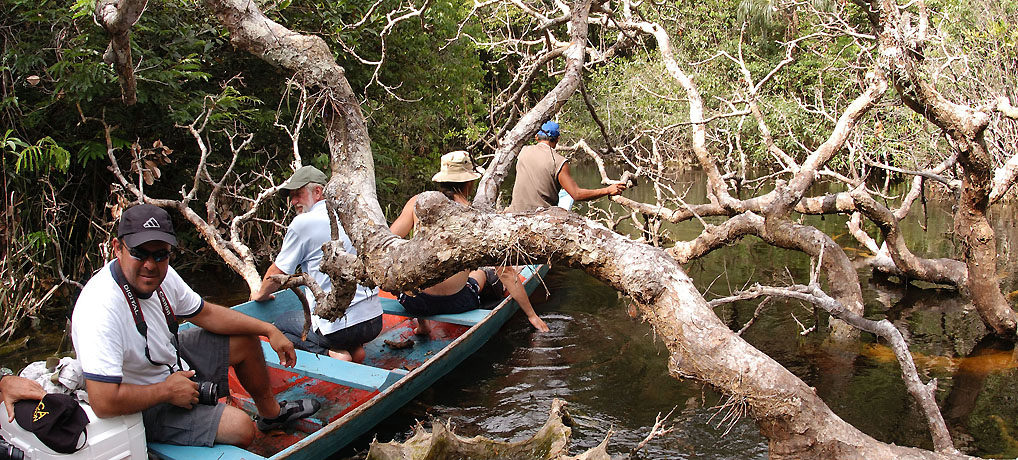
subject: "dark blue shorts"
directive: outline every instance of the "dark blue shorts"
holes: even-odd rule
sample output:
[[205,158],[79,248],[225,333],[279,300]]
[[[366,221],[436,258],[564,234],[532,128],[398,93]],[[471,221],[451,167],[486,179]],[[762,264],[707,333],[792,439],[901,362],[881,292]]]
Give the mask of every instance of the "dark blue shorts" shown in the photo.
[[421,293],[414,295],[400,294],[397,299],[407,312],[420,316],[428,316],[440,314],[456,314],[479,308],[483,300],[502,298],[504,294],[504,288],[493,268],[487,267],[482,269],[485,273],[486,280],[484,290],[480,288],[478,282],[473,278],[468,278],[467,283],[460,291],[454,294],[445,296],[438,296]]
[[359,347],[377,337],[381,331],[383,325],[382,316],[380,315],[370,320],[364,321],[328,334],[323,335],[313,327],[308,331],[307,340],[301,340],[304,323],[304,316],[303,311],[293,311],[283,314],[274,321],[274,325],[293,343],[296,348],[323,355],[328,354],[329,349],[350,351]]

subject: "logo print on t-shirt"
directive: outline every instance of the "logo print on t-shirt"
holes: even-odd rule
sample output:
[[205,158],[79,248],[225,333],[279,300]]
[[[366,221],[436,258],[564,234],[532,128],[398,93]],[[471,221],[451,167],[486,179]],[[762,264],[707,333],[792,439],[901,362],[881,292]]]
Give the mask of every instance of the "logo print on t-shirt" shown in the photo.
[[143,225],[144,228],[160,228],[160,226],[158,222],[154,217],[150,217]]

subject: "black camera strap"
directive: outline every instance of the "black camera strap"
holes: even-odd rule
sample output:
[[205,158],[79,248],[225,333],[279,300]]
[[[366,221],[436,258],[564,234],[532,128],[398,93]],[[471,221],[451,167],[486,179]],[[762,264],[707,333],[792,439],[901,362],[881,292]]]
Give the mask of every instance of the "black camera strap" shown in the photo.
[[[126,299],[136,327],[139,333],[145,339],[145,356],[153,366],[167,366],[171,374],[175,371],[170,364],[156,362],[151,358],[147,342],[147,332],[148,328],[142,310],[135,294],[126,280],[118,261],[114,261],[112,268],[113,277]],[[176,354],[176,360],[177,368],[182,370],[179,351],[178,327],[176,317],[161,286],[156,289],[156,293],[162,308],[168,329],[172,334],[176,343],[174,347]]]

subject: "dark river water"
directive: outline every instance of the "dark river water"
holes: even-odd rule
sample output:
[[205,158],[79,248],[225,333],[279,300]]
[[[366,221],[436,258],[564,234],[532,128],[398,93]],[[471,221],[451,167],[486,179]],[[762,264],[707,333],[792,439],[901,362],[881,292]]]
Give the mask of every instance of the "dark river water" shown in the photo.
[[[535,306],[552,330],[538,334],[519,313],[474,356],[335,458],[349,457],[366,448],[372,436],[384,441],[406,438],[416,421],[449,420],[459,434],[515,441],[531,436],[544,422],[553,397],[564,399],[574,420],[572,454],[598,445],[610,431],[609,454],[627,455],[647,434],[657,415],[673,411],[674,432],[652,440],[642,452],[644,458],[736,459],[767,458],[767,444],[750,418],[729,419],[721,397],[701,384],[673,379],[666,372],[666,350],[648,325],[627,315],[628,300],[583,272],[555,266],[546,278],[549,296],[538,287]],[[987,331],[969,303],[952,290],[921,283],[904,284],[859,269],[868,318],[891,320],[907,338],[923,380],[938,378],[938,400],[959,447],[971,454],[1001,458],[1018,457],[1018,383],[1013,344],[985,338]],[[831,345],[824,328],[803,337],[798,322],[810,327],[816,320],[811,308],[797,303],[774,301],[743,337],[803,379],[844,419],[883,442],[932,448],[926,423],[904,387],[896,362],[889,348],[864,332],[855,344]],[[750,236],[684,267],[707,299],[723,296],[752,283],[779,285],[808,282],[809,259],[805,255],[769,246]],[[956,256],[958,251],[952,238],[950,204],[931,200],[924,211],[918,204],[905,224],[905,234],[913,252],[926,257]],[[1002,256],[999,268],[1004,293],[1015,291],[1016,256],[1009,249],[1018,238],[1013,217],[1014,207],[997,207],[994,219]],[[803,222],[823,228],[857,260],[867,255],[847,233],[844,216],[829,216],[823,219],[808,217]],[[11,366],[55,350],[60,338],[44,338],[0,355]],[[246,298],[246,294],[229,296],[211,280],[223,277],[194,272],[188,276],[210,300],[231,304]],[[719,307],[715,312],[736,331],[753,316],[757,301]],[[703,203],[704,189],[698,174],[676,178],[688,190],[687,202]],[[691,239],[701,228],[695,221],[665,228],[672,239]],[[593,187],[598,182],[589,170],[577,167],[575,173],[581,186]],[[650,199],[654,190],[637,188],[625,194],[635,199]]]
[[[667,374],[665,349],[648,325],[627,316],[628,300],[582,271],[554,267],[546,279],[551,295],[535,307],[551,327],[551,333],[536,333],[519,314],[479,352],[380,426],[376,435],[382,440],[407,436],[415,420],[451,421],[459,434],[517,441],[531,436],[545,420],[552,398],[564,398],[577,425],[573,432],[573,454],[595,446],[611,431],[610,454],[625,455],[645,437],[657,416],[674,410],[675,431],[650,442],[641,453],[646,458],[738,459],[767,458],[767,444],[750,418],[726,419],[720,396],[697,382],[675,380]],[[1018,383],[1012,344],[986,338],[986,329],[969,303],[952,290],[923,283],[904,285],[859,269],[868,318],[891,320],[908,339],[923,381],[938,378],[938,399],[958,446],[971,454],[1003,458],[1018,457]],[[902,383],[899,368],[889,348],[865,332],[855,344],[831,345],[824,329],[802,338],[797,321],[811,327],[815,319],[811,309],[798,303],[774,301],[743,336],[816,389],[837,414],[878,440],[932,449],[927,424]],[[689,264],[685,269],[708,299],[723,296],[752,282],[776,285],[808,282],[809,258],[803,254],[771,247],[753,236]],[[912,251],[928,257],[956,256],[950,204],[930,200],[925,211],[918,204],[904,227]],[[1001,247],[1000,275],[1005,293],[1016,289],[1010,243],[1018,238],[1012,219],[1013,207],[996,208],[995,223]],[[843,215],[807,219],[803,221],[826,230],[855,260],[867,255],[847,233]],[[752,317],[758,302],[744,302],[716,309],[717,314],[736,330]],[[676,178],[689,189],[686,200],[701,203],[705,192],[699,174]],[[695,221],[666,228],[673,239],[688,240],[701,231]],[[575,168],[579,184],[594,187],[598,182],[591,169]],[[652,199],[653,190],[636,188],[626,195],[636,199]]]

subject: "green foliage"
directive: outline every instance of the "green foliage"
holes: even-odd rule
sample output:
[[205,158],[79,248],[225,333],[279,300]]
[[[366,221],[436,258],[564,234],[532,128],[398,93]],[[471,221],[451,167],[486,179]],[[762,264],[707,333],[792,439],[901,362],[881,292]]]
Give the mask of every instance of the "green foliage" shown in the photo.
[[70,155],[68,151],[56,143],[51,137],[47,136],[41,139],[34,144],[30,144],[18,138],[13,136],[13,130],[8,130],[0,141],[3,146],[5,154],[9,152],[16,158],[14,169],[15,174],[25,171],[38,171],[46,169],[55,169],[61,172],[66,172],[70,162]]

